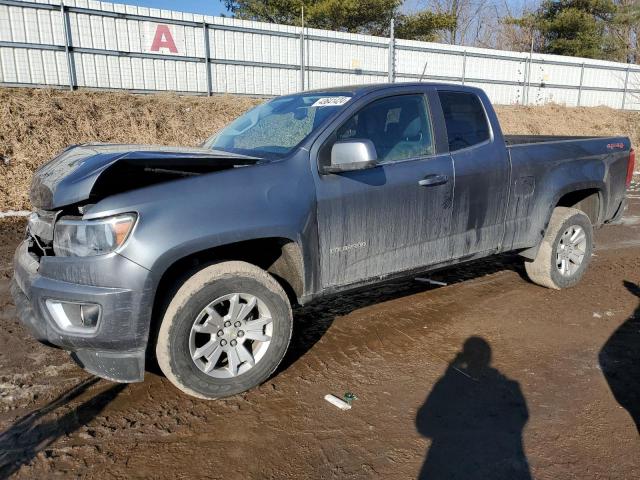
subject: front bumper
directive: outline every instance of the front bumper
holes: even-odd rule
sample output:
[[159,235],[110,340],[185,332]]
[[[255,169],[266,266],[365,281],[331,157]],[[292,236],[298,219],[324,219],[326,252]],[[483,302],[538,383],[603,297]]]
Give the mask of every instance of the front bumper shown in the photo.
[[[11,289],[19,318],[37,340],[69,351],[76,362],[86,370],[101,377],[120,382],[130,382],[141,381],[144,376],[145,354],[152,306],[148,286],[150,279],[149,271],[119,255],[115,254],[93,259],[42,257],[41,262],[28,251],[28,239],[17,248],[14,258],[14,276]],[[83,333],[65,331],[55,322],[45,304],[46,299],[99,304],[102,312],[95,332]],[[95,286],[95,284],[109,285],[118,282],[124,287],[106,286]]]

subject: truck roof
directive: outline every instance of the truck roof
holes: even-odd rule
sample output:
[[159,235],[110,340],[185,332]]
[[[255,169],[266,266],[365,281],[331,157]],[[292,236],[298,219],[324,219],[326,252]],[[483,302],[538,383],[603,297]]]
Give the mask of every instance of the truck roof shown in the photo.
[[379,83],[355,85],[349,85],[336,87],[316,89],[307,91],[304,93],[322,93],[333,92],[350,93],[356,96],[358,96],[375,91],[378,91],[390,88],[407,87],[416,87],[425,86],[442,87],[460,89],[476,90],[475,88],[454,83],[436,82],[406,82],[386,83]]

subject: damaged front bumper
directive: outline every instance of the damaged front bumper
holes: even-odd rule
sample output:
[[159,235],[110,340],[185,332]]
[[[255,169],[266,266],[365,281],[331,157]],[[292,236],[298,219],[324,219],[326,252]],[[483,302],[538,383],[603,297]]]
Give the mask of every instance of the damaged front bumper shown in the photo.
[[[38,341],[67,350],[78,364],[91,373],[110,380],[120,382],[131,382],[142,381],[144,376],[145,354],[150,320],[151,304],[148,285],[149,271],[116,253],[92,259],[43,257],[39,259],[29,252],[29,240],[25,240],[17,249],[14,258],[14,274],[11,289],[19,318]],[[66,305],[98,305],[100,313],[96,325],[92,328],[71,327],[56,316],[49,304],[61,302]],[[117,283],[122,286],[94,286]]]

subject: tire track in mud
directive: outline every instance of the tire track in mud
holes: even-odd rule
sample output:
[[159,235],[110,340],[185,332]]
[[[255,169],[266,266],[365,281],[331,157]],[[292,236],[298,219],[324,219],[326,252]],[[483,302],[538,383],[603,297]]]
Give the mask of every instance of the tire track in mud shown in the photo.
[[[274,378],[250,392],[220,402],[203,402],[182,396],[164,379],[149,373],[145,383],[129,385],[97,412],[93,407],[114,384],[102,381],[59,409],[51,411],[41,420],[50,425],[79,411],[84,421],[67,424],[73,426],[17,471],[18,478],[47,478],[55,473],[99,478],[107,470],[115,478],[125,478],[133,472],[140,476],[197,476],[204,472],[232,478],[306,478],[310,474],[330,478],[415,477],[431,443],[416,432],[415,419],[420,405],[469,335],[482,335],[493,347],[496,367],[521,384],[531,415],[525,435],[528,456],[537,478],[579,477],[618,472],[620,477],[633,478],[638,469],[630,461],[634,438],[629,436],[628,420],[612,399],[597,366],[597,352],[610,334],[638,304],[619,286],[622,279],[640,282],[640,249],[603,248],[637,235],[630,226],[604,228],[599,234],[597,256],[579,288],[556,293],[533,285],[521,278],[521,260],[513,255],[486,260],[428,275],[449,285],[440,288],[409,280],[334,298],[297,310],[291,355]],[[0,319],[13,323],[11,334],[0,335],[0,343],[10,354],[0,359],[3,371],[30,375],[24,385],[39,384],[50,390],[22,405],[21,409],[0,415],[0,431],[6,430],[25,409],[45,403],[87,376],[76,367],[47,379],[40,363],[24,364],[28,354],[37,353],[55,364],[67,365],[66,355],[26,341],[31,350],[25,353],[8,347],[28,337],[12,319],[11,304],[0,287]],[[352,411],[342,414],[322,400],[324,393],[342,394],[350,389],[359,396]],[[189,460],[200,451],[211,452],[196,462]],[[602,443],[612,441],[618,446],[615,450]]]
[[[184,470],[184,456],[195,447],[222,452],[225,462],[209,460],[201,466],[218,472],[227,463],[234,465],[224,470],[233,478],[257,478],[283,472],[282,459],[274,448],[263,445],[275,442],[296,445],[296,459],[306,459],[286,467],[284,478],[300,478],[310,471],[329,478],[362,478],[394,468],[406,473],[417,469],[428,443],[418,437],[403,417],[403,407],[425,393],[392,390],[399,385],[428,384],[442,374],[443,366],[432,359],[424,363],[425,350],[433,349],[446,359],[452,356],[464,335],[451,321],[487,315],[504,296],[518,292],[531,295],[531,287],[510,271],[456,286],[442,288],[388,301],[381,305],[382,311],[366,308],[338,318],[321,341],[296,363],[270,382],[247,394],[214,404],[185,399],[163,380],[152,378],[150,383],[129,386],[108,408],[110,414],[97,416],[88,426],[80,428],[72,438],[59,441],[59,445],[38,458],[34,467],[23,467],[21,473],[27,476],[49,472],[96,471],[101,468],[115,469],[114,477],[124,477],[127,471],[150,473],[178,464]],[[336,421],[336,414],[322,405],[317,389],[334,389],[339,395],[346,385],[355,385],[360,396],[357,415]],[[367,333],[372,327],[381,328],[389,323],[389,312],[395,312],[396,325],[402,329],[422,327],[412,335],[416,342],[404,344],[388,331],[381,336],[385,348],[373,346],[367,351],[349,355],[346,346],[364,347],[372,336]],[[260,465],[236,466],[250,449],[260,460]],[[398,370],[398,359],[418,358],[408,371]],[[393,428],[380,419],[379,411],[399,424]],[[232,433],[231,421],[242,426],[245,434]],[[540,464],[543,469],[560,468],[551,457],[548,465]],[[548,291],[536,288],[535,296],[545,298]],[[420,308],[428,309],[435,317],[426,319]],[[410,308],[404,307],[406,298],[416,301]],[[380,430],[383,426],[386,442],[380,443]],[[309,426],[308,414],[319,418]],[[466,307],[458,305],[460,296],[464,296]],[[567,412],[563,408],[557,415],[559,421]],[[343,346],[343,353],[336,353],[336,347]],[[364,372],[354,375],[354,366]],[[282,412],[289,412],[288,418],[283,421]],[[257,446],[254,438],[262,434]]]

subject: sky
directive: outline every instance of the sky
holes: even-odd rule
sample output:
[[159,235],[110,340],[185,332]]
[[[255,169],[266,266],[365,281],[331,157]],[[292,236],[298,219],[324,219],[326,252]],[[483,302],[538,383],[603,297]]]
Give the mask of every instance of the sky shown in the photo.
[[114,3],[121,3],[138,6],[171,10],[217,16],[227,12],[222,1],[218,0],[182,0],[178,1],[164,0],[105,0]]
[[[146,7],[180,11],[185,12],[219,16],[223,14],[230,15],[224,6],[223,0],[178,0],[174,1],[168,0],[105,0],[115,3],[122,3]],[[523,5],[529,3],[537,3],[537,0],[504,0],[513,10],[514,12],[518,12]],[[402,8],[406,11],[412,11],[428,2],[424,0],[405,0]],[[502,3],[501,1],[496,3]]]
[[[179,0],[175,1],[167,0],[105,0],[115,3],[122,3],[146,7],[181,11],[185,12],[202,14],[218,16],[222,14],[231,15],[227,11],[222,0]],[[426,3],[421,0],[405,0],[403,7],[408,10],[414,9],[416,5]]]

